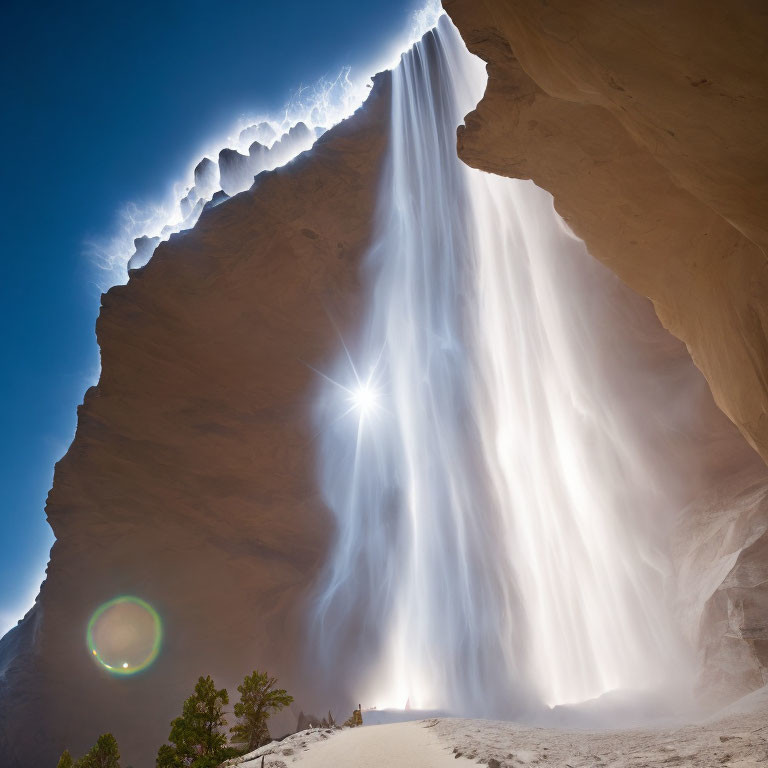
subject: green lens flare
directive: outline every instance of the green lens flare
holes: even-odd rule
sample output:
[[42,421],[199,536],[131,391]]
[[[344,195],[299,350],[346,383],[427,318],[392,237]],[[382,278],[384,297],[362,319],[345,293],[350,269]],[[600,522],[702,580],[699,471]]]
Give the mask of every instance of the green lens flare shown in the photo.
[[159,616],[152,606],[145,601],[135,596],[119,596],[99,606],[93,614],[87,626],[87,643],[89,651],[95,660],[112,674],[120,676],[128,676],[144,670],[152,664],[158,655],[162,641],[162,624]]

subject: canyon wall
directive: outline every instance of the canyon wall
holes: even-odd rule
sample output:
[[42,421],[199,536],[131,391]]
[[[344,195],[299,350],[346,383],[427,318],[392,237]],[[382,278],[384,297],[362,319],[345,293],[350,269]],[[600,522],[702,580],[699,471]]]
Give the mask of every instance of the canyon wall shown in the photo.
[[638,292],[652,299],[662,323],[684,342],[710,384],[716,401],[764,459],[768,459],[768,267],[765,250],[768,243],[768,134],[768,60],[765,55],[768,8],[756,0],[659,3],[551,0],[445,0],[444,5],[471,50],[488,62],[489,83],[484,97],[459,131],[458,152],[467,164],[490,172],[533,181],[553,194],[557,210],[595,255]]
[[[253,668],[268,669],[304,704],[311,693],[300,669],[302,600],[323,560],[332,525],[316,485],[314,426],[310,411],[317,375],[308,367],[332,359],[339,347],[338,331],[353,323],[359,308],[358,263],[368,244],[389,122],[390,76],[380,75],[365,106],[287,166],[261,175],[251,189],[205,211],[196,226],[160,245],[151,261],[104,295],[96,330],[103,364],[99,384],[89,390],[79,411],[76,438],[57,468],[46,511],[56,537],[45,582],[34,609],[0,644],[0,765],[5,768],[53,767],[64,746],[81,755],[104,730],[116,734],[125,764],[149,766],[198,676],[208,674],[231,691]],[[156,607],[166,628],[163,649],[154,665],[136,677],[113,678],[90,658],[84,638],[89,617],[100,604],[120,594],[138,595]]]
[[[755,0],[660,3],[598,0],[444,0],[444,5],[470,50],[486,61],[489,80],[484,97],[458,130],[458,155],[471,166],[510,177],[530,179],[553,194],[557,210],[593,253],[637,292],[650,298],[662,323],[683,342],[708,381],[716,402],[764,459],[768,459],[768,265],[766,261],[768,181],[768,57],[768,6]],[[681,616],[690,620],[688,629],[702,656],[702,687],[726,700],[768,682],[768,514],[763,483],[748,472],[746,456],[742,476],[693,503],[680,518],[676,554],[682,589]]]

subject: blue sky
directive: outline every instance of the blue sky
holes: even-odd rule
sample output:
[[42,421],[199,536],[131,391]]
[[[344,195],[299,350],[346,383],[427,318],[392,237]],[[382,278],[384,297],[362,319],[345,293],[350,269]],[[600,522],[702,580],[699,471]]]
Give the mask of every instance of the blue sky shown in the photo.
[[4,39],[0,77],[3,98],[0,221],[3,275],[0,284],[3,353],[0,398],[3,413],[0,475],[0,634],[32,604],[53,539],[43,511],[55,461],[65,452],[74,433],[77,405],[99,370],[94,328],[102,277],[88,254],[87,243],[111,235],[124,204],[161,198],[211,136],[220,135],[243,114],[279,109],[298,85],[336,74],[343,65],[366,65],[404,31],[410,13],[422,4],[413,0],[287,0],[283,2],[172,0],[135,0],[131,2],[17,3],[4,5]]

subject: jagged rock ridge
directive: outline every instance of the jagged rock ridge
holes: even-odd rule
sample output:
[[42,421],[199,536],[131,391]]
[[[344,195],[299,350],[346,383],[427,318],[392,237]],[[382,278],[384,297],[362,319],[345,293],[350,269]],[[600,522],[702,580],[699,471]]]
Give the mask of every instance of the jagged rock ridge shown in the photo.
[[242,129],[239,138],[241,143],[255,137],[249,147],[248,154],[244,155],[232,148],[224,148],[219,151],[217,163],[205,156],[196,166],[193,173],[194,182],[178,203],[182,219],[178,222],[166,224],[157,236],[143,235],[134,239],[134,252],[128,259],[127,266],[129,270],[140,268],[148,262],[158,244],[173,234],[193,227],[204,209],[250,188],[256,175],[266,170],[273,170],[285,164],[298,154],[310,148],[316,139],[323,135],[327,129],[320,127],[310,130],[304,122],[299,121],[277,139],[274,129],[265,121]]

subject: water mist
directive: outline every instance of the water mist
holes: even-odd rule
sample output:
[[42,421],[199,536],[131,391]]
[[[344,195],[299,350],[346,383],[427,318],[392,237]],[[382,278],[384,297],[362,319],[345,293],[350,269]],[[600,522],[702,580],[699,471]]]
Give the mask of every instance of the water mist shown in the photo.
[[600,315],[579,276],[595,268],[584,248],[557,216],[550,196],[530,183],[493,177],[466,167],[456,157],[456,127],[482,96],[486,80],[483,63],[468,53],[446,16],[392,72],[391,142],[380,198],[375,239],[365,263],[364,280],[370,292],[364,323],[324,378],[318,402],[322,491],[337,523],[337,538],[317,596],[311,641],[322,666],[344,677],[365,705],[442,709],[466,715],[508,717],[542,707],[584,701],[614,690],[649,690],[678,679],[677,640],[664,595],[667,566],[658,542],[658,517],[668,502],[628,424],[630,404],[619,399],[599,364]]

